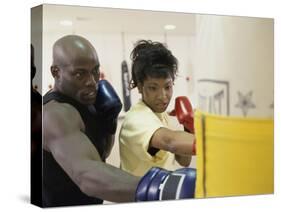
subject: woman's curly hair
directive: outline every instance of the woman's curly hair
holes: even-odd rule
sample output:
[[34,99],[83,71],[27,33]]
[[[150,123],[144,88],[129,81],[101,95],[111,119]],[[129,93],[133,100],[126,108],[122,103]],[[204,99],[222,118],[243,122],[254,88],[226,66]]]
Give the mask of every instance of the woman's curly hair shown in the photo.
[[136,88],[138,83],[143,83],[147,77],[158,78],[164,78],[171,77],[174,82],[176,76],[178,68],[178,62],[176,58],[172,54],[170,50],[168,50],[166,46],[159,42],[153,42],[150,40],[139,40],[134,48],[131,53],[132,65],[132,75],[131,73],[132,78],[130,82],[130,89]]

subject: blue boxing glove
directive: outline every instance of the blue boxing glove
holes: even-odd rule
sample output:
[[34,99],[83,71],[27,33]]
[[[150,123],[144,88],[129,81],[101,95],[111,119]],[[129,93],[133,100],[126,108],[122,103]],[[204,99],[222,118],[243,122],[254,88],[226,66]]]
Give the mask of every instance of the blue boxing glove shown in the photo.
[[[158,191],[160,183],[163,181],[162,176],[163,178],[167,177],[170,172],[164,169],[153,167],[142,177],[137,187],[136,194],[136,201],[148,201],[148,193],[150,190],[150,194],[155,194],[155,196],[158,196],[159,192]],[[151,183],[153,185],[150,187]],[[156,182],[156,186],[154,185]],[[154,192],[152,191],[155,190]]]
[[194,198],[195,187],[196,179],[196,169],[189,168],[185,168],[179,169],[173,172],[168,171],[164,169],[154,167],[148,171],[140,181],[137,188],[136,193],[136,201],[143,201],[166,200],[174,200],[179,199]]
[[110,134],[115,134],[117,126],[117,118],[122,108],[122,104],[120,99],[114,89],[111,85],[107,80],[100,80],[98,83],[98,89],[95,103],[94,105],[98,115],[101,121],[105,131]]
[[190,168],[181,168],[171,173],[171,174],[164,184],[165,184],[165,186],[162,190],[162,198],[164,197],[165,200],[165,195],[169,195],[169,186],[173,186],[174,185],[173,181],[177,181],[177,179],[179,180],[177,186],[178,186],[176,191],[178,192],[176,198],[177,199],[194,198],[196,181],[196,169]]

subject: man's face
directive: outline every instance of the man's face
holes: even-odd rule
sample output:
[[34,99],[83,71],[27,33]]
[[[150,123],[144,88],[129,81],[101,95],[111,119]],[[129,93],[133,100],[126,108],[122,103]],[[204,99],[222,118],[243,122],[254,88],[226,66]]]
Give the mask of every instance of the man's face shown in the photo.
[[172,78],[154,78],[148,77],[148,78],[144,80],[143,84],[138,85],[138,89],[142,96],[142,98],[146,105],[150,107],[153,111],[157,113],[161,113],[165,111],[167,108],[171,99],[173,92],[173,82]]
[[97,85],[99,78],[100,74],[99,69],[99,62],[97,58],[95,59],[78,60],[71,63],[73,64],[59,67],[60,71],[60,75],[59,84],[60,90],[66,95],[76,100],[82,104],[88,105],[94,103],[96,98],[97,90]]

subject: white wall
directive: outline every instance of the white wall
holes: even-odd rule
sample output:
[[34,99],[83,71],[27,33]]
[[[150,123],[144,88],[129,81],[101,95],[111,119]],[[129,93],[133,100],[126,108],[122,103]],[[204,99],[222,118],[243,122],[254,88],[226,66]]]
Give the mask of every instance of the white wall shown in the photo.
[[[212,113],[219,113],[209,104],[211,100],[218,107],[217,101],[213,98],[215,93],[224,90],[224,96],[221,103],[223,108],[225,107],[225,100],[227,95],[229,99],[229,115],[253,117],[273,117],[274,112],[273,108],[274,94],[273,90],[274,88],[274,58],[273,19],[223,16],[197,15],[197,19],[195,63],[195,67],[194,71],[196,80],[207,79],[225,81],[229,83],[229,94],[226,93],[223,84],[207,83],[204,84],[196,82],[196,93],[205,96],[207,104],[204,105],[197,101],[196,105],[203,110]],[[221,114],[226,114],[224,109]]]

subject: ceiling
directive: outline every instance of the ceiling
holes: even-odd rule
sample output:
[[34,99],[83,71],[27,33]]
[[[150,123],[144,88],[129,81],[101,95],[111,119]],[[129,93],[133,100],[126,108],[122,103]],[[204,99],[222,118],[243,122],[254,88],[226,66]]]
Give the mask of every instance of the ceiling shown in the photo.
[[[43,5],[43,15],[44,31],[50,32],[60,30],[64,28],[71,28],[75,30],[85,30],[93,32],[104,32],[102,33],[111,32],[138,33],[161,34],[165,33],[164,26],[168,24],[171,24],[176,26],[175,30],[169,31],[169,34],[184,35],[193,35],[195,32],[195,14],[180,13],[172,12],[159,12],[155,11],[133,10],[123,9],[101,8],[77,6],[51,5]],[[64,26],[59,23],[65,20],[72,21],[72,26]]]

